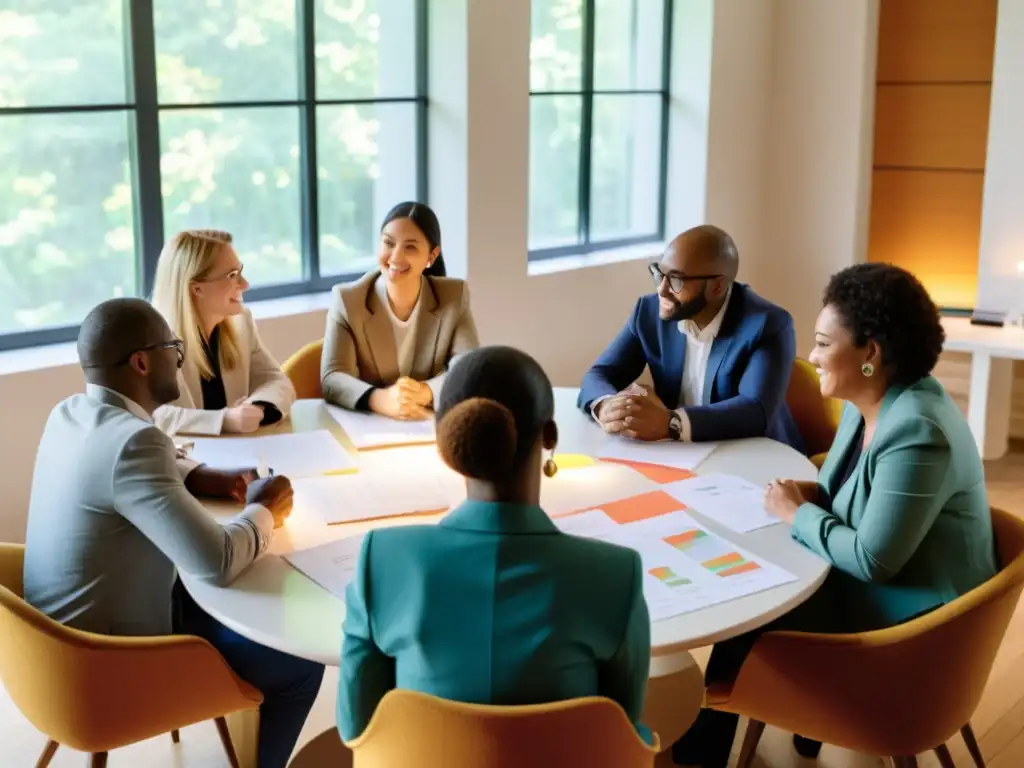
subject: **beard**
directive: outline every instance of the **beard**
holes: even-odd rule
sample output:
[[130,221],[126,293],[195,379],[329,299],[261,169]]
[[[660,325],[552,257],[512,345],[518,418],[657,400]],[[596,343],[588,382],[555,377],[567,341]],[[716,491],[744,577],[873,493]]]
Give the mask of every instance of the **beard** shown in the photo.
[[704,293],[684,302],[681,302],[671,296],[663,297],[667,298],[673,302],[674,307],[668,315],[661,314],[662,319],[672,322],[678,322],[691,319],[705,309],[708,305],[708,300]]

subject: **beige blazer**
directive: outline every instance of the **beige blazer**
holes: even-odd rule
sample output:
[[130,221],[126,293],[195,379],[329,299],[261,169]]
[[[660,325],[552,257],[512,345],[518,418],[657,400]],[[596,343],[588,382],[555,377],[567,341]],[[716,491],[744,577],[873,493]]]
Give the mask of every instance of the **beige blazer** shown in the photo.
[[[400,376],[393,328],[374,286],[381,273],[375,270],[355,282],[334,286],[332,306],[328,312],[321,364],[321,379],[324,398],[329,402],[352,409],[370,388],[391,386]],[[454,358],[479,346],[477,331],[471,312],[468,287],[464,281],[452,278],[429,277],[425,281],[416,318],[410,333],[414,334],[415,354],[411,377],[429,384],[437,403],[445,372]]]
[[[231,370],[222,366],[221,374],[229,407],[243,399],[248,402],[266,402],[275,406],[286,417],[296,396],[293,386],[276,361],[263,346],[249,309],[244,309],[242,313],[227,319],[234,325],[241,354],[240,362]],[[206,435],[221,434],[226,410],[204,410],[199,371],[189,356],[178,374],[180,395],[176,401],[157,409],[154,415],[155,424],[170,435],[180,433]]]

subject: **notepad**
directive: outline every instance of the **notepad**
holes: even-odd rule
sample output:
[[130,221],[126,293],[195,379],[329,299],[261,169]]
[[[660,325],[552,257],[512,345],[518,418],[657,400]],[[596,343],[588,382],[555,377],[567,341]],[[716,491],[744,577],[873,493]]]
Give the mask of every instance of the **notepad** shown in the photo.
[[264,464],[277,475],[286,475],[291,479],[357,470],[356,461],[326,429],[304,432],[246,437],[216,438],[197,438],[191,453],[193,459],[214,468],[254,468]]
[[433,418],[423,421],[409,421],[397,420],[376,414],[355,412],[332,405],[327,405],[327,409],[332,418],[341,426],[357,450],[392,446],[431,443],[435,441],[435,427]]

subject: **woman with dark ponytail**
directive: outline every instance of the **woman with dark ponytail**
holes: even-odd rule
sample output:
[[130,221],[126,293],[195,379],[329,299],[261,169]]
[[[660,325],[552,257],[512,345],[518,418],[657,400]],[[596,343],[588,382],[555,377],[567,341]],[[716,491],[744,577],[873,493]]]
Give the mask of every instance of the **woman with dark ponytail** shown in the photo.
[[322,393],[327,401],[352,410],[367,410],[398,419],[424,419],[432,415],[446,370],[454,358],[479,346],[475,324],[470,310],[468,289],[464,281],[447,277],[442,251],[440,226],[436,215],[425,203],[407,202],[397,205],[386,215],[381,229],[377,268],[355,282],[335,286],[333,303],[328,315],[321,362]]
[[639,724],[649,674],[650,623],[642,592],[641,557],[633,550],[561,533],[539,505],[542,476],[555,473],[553,454],[558,438],[551,385],[540,365],[525,353],[506,347],[486,347],[464,355],[450,370],[437,409],[437,441],[441,459],[466,479],[467,500],[438,524],[378,529],[366,535],[353,582],[348,586],[337,713],[341,738],[351,740],[363,731],[380,699],[392,688],[410,689],[457,701],[504,705],[542,703],[592,695],[606,696],[620,704],[646,740],[651,733]]

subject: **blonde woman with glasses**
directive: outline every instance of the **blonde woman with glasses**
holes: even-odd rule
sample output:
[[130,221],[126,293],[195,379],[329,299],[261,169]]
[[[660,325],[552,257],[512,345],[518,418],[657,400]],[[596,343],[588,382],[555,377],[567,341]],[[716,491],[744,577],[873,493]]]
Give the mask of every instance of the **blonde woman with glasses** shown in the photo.
[[165,245],[158,262],[152,302],[185,345],[185,361],[179,373],[180,398],[156,410],[154,417],[157,425],[170,434],[181,433],[214,435],[224,433],[251,433],[263,425],[275,423],[287,415],[295,396],[294,388],[260,340],[254,320],[241,299],[249,284],[229,233],[210,230],[189,230],[178,233]]

